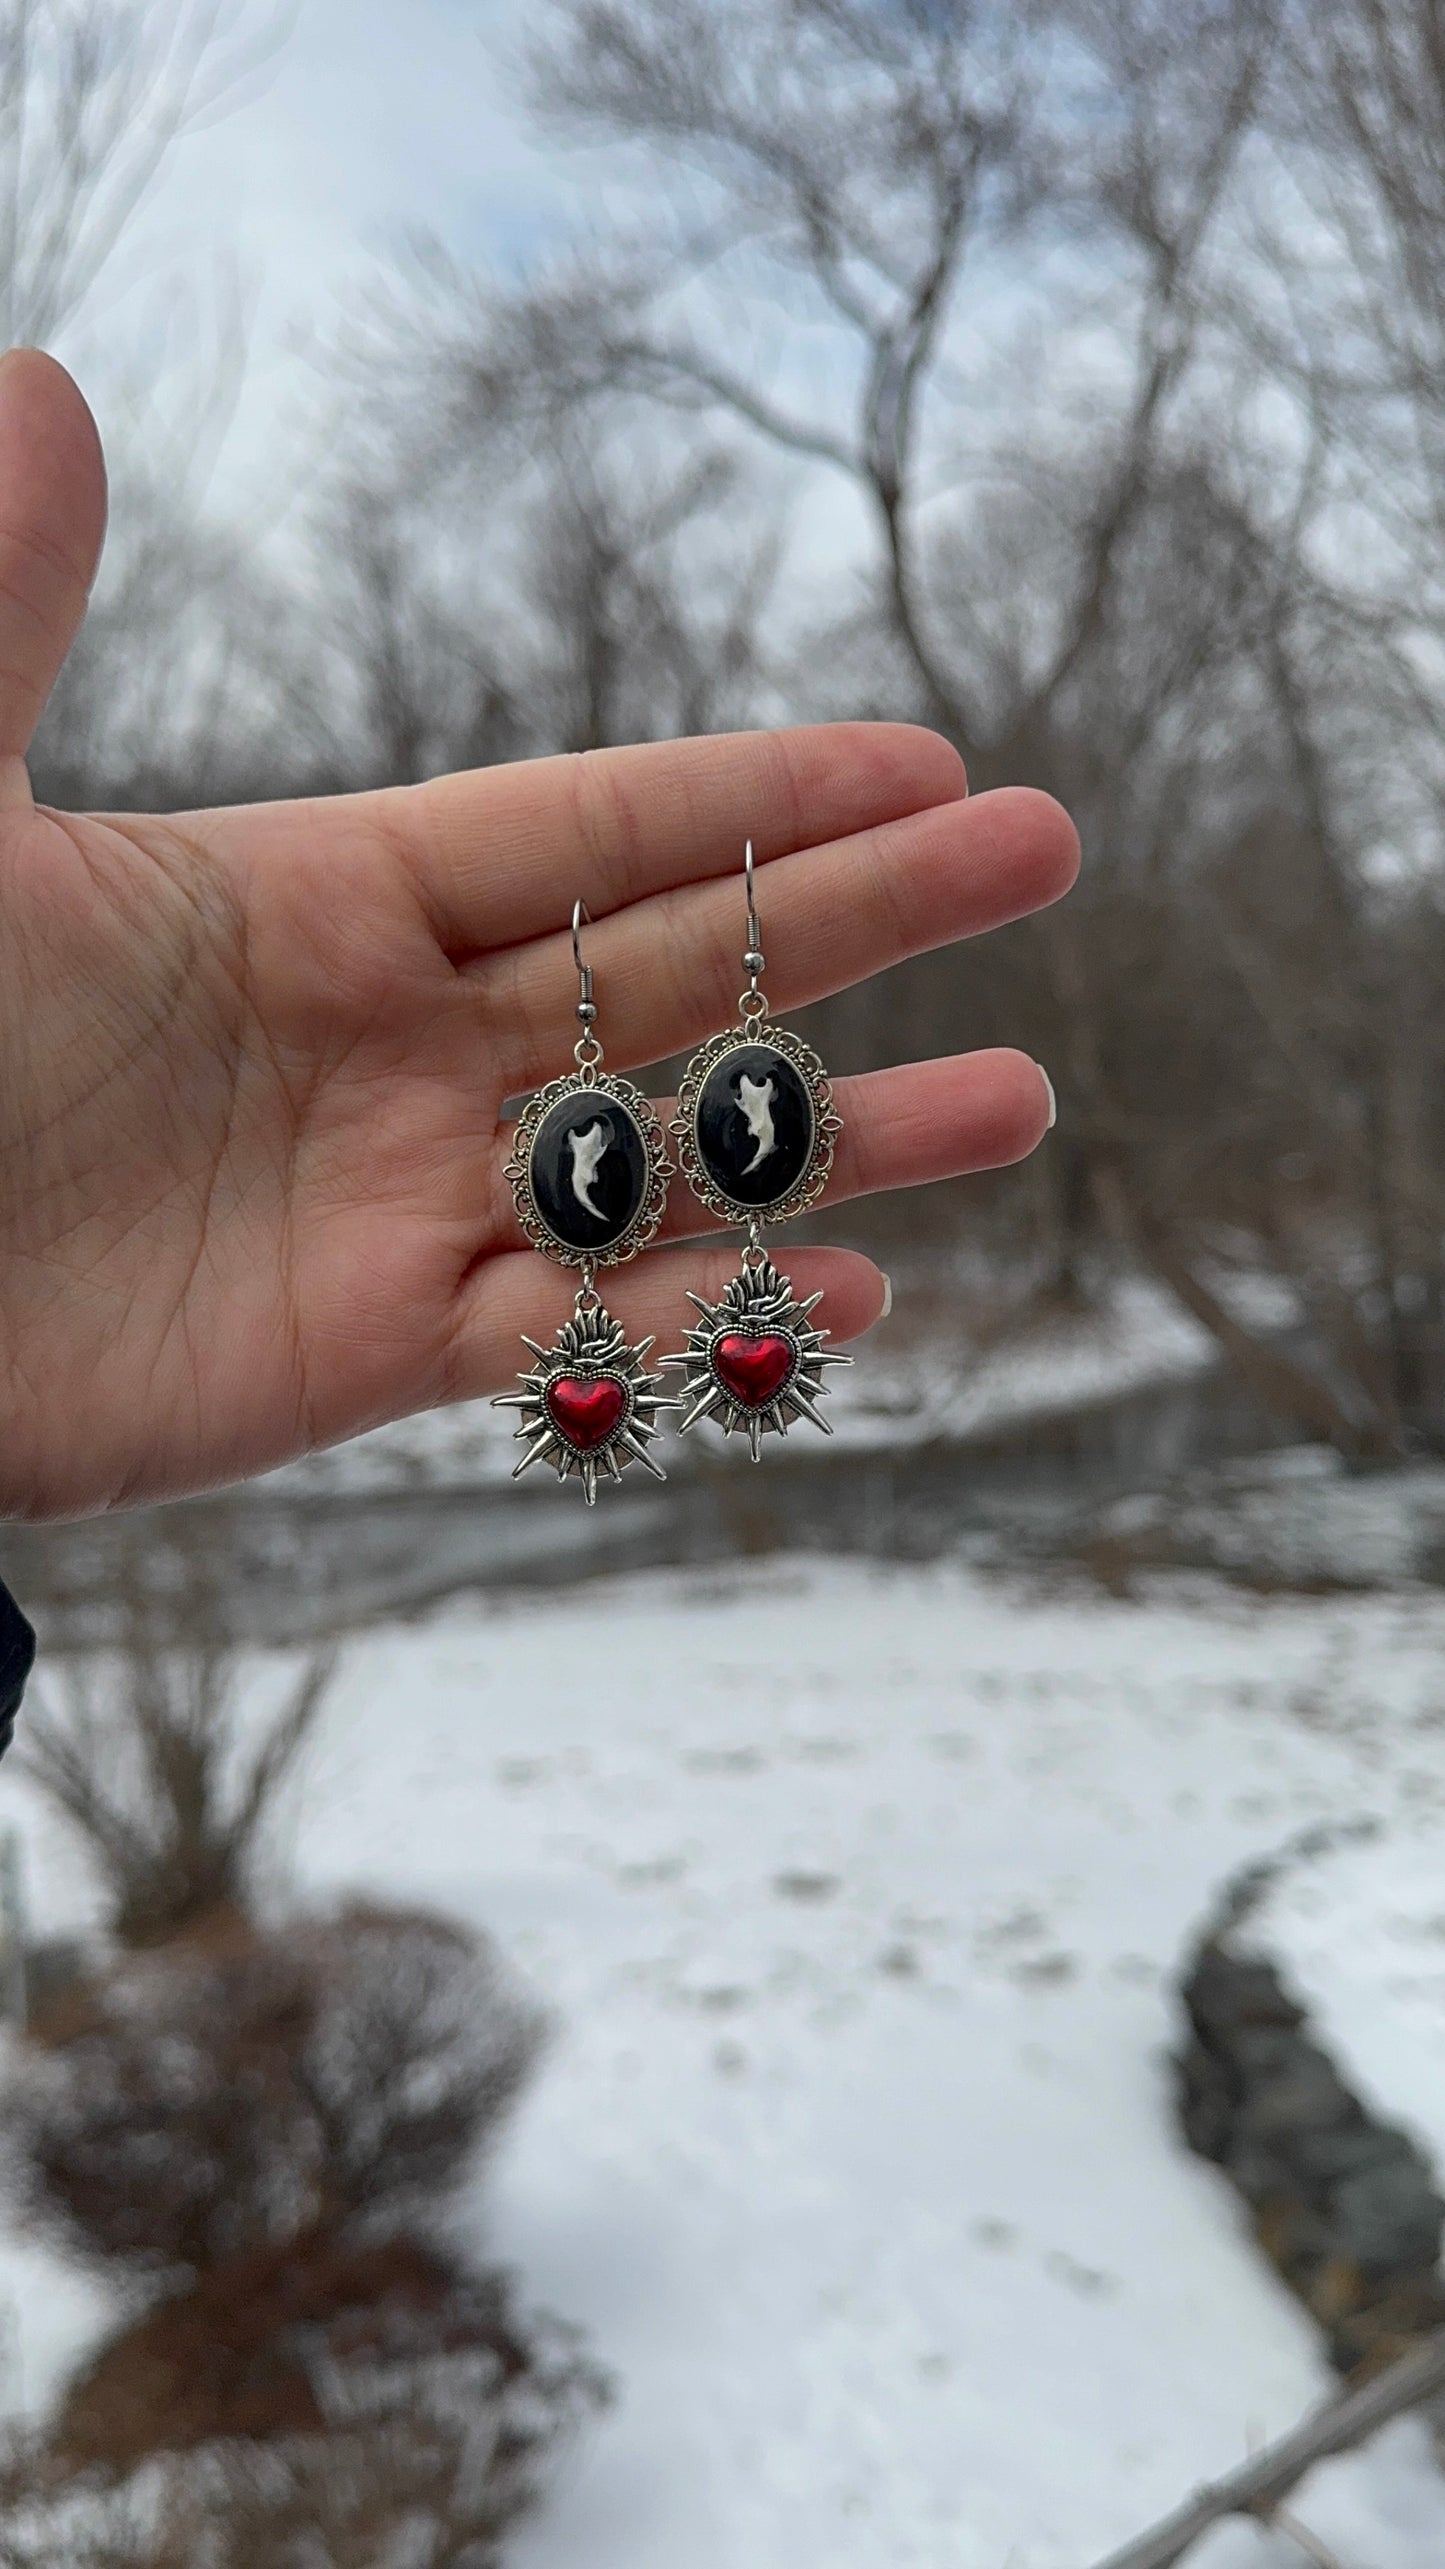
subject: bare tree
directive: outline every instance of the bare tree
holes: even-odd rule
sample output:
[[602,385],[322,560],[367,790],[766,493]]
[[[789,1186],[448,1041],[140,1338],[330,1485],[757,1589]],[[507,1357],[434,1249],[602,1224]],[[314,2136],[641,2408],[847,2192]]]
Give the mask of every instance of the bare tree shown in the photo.
[[275,16],[263,25],[237,0],[0,0],[0,336],[6,344],[50,341],[86,302],[176,140],[194,123],[217,112],[264,59],[279,30]]
[[319,646],[310,700],[300,686],[301,725],[324,771],[349,782],[413,780],[454,766],[720,727],[754,712],[762,687],[760,626],[774,571],[768,524],[749,525],[743,542],[724,517],[742,477],[723,453],[626,455],[562,422],[500,459],[491,438],[466,438],[444,459],[419,452],[408,421],[394,421],[395,449],[356,464],[316,530],[312,623]]
[[[101,334],[112,412],[113,536],[97,598],[42,723],[32,763],[39,792],[60,802],[114,806],[183,801],[254,784],[258,744],[287,736],[276,702],[285,680],[275,643],[287,620],[262,598],[241,544],[211,523],[202,492],[207,468],[233,406],[245,352],[236,311],[210,316],[203,295],[182,306],[189,364],[178,366],[169,406],[129,380],[137,372],[113,328]],[[0,0],[0,344],[52,342],[67,326],[94,314],[97,294],[167,157],[186,133],[236,104],[281,40],[286,0]],[[147,349],[146,388],[154,371],[154,347]]]
[[29,762],[37,796],[62,808],[168,809],[307,789],[319,754],[312,712],[319,638],[309,602],[261,572],[241,530],[216,521],[205,495],[204,450],[194,409],[184,425],[163,436],[155,420],[131,423],[112,459],[112,526],[102,579],[40,724]]
[[569,341],[572,384],[630,388],[685,410],[723,411],[775,448],[846,474],[866,495],[884,539],[893,616],[936,720],[971,734],[962,677],[931,630],[917,544],[925,408],[969,254],[1019,229],[1039,205],[1042,149],[1025,29],[968,0],[915,0],[883,13],[854,0],[820,0],[786,11],[743,0],[720,12],[694,0],[619,0],[617,5],[562,10],[554,39],[537,52],[537,86],[545,110],[586,130],[638,140],[705,182],[704,214],[673,245],[673,261],[700,266],[729,244],[760,252],[846,345],[850,403],[777,393],[699,328],[657,309],[674,276],[649,277],[637,254],[588,310],[576,280],[563,279],[557,306],[533,315],[544,342]]
[[[1271,55],[1274,11],[1251,0],[1192,0],[1185,21],[1153,0],[1089,0],[1005,17],[975,0],[918,0],[884,13],[855,0],[806,0],[785,11],[742,0],[721,11],[692,0],[563,6],[535,64],[542,108],[581,129],[643,142],[664,164],[705,180],[703,214],[673,242],[667,268],[651,277],[632,246],[610,279],[572,272],[499,343],[511,364],[527,343],[572,393],[629,386],[675,404],[726,412],[775,447],[846,473],[869,498],[883,539],[889,608],[931,715],[973,749],[1005,758],[1055,699],[1107,619],[1116,566],[1150,490],[1169,407],[1196,357],[1203,307],[1201,272]],[[957,422],[983,390],[954,331],[965,286],[997,277],[999,254],[1045,256],[1061,232],[1122,271],[1106,317],[1129,374],[1111,405],[1067,580],[1060,577],[1027,686],[992,706],[971,671],[968,626],[927,577],[929,509]],[[766,257],[778,294],[831,324],[846,353],[849,396],[781,398],[674,314],[678,266],[717,265],[728,246]],[[1025,475],[1014,418],[1004,430]]]
[[[635,145],[675,209],[507,293],[434,270],[429,384],[441,442],[660,432],[691,454],[719,437],[861,494],[876,538],[868,591],[820,610],[830,683],[796,663],[777,690],[803,709],[922,713],[966,747],[977,783],[1025,778],[1059,792],[1080,817],[1091,857],[1085,888],[1063,914],[996,939],[985,958],[939,957],[833,1013],[841,1049],[1011,1035],[1056,1067],[1065,1110],[1051,1155],[1014,1195],[1055,1279],[1075,1279],[1097,1243],[1160,1277],[1275,1412],[1363,1460],[1438,1439],[1445,1381],[1434,984],[1441,777],[1429,701],[1439,660],[1436,261],[1445,107],[1433,0],[1352,0],[1325,20],[1284,0],[1052,0],[1005,17],[973,0],[917,0],[883,13],[856,1],[560,0],[533,60],[540,108],[571,130]],[[823,360],[793,362],[786,320],[798,313]]]

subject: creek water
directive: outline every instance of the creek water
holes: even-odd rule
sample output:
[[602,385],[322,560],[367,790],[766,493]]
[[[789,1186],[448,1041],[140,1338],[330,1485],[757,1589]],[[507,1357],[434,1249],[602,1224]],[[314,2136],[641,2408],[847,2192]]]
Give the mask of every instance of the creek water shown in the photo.
[[211,1586],[222,1591],[226,1626],[240,1636],[295,1642],[427,1610],[457,1594],[569,1586],[582,1579],[790,1551],[920,1560],[990,1542],[1036,1557],[1079,1546],[1094,1519],[1128,1491],[1162,1485],[1184,1470],[1262,1451],[1281,1440],[1271,1421],[1216,1373],[1201,1373],[966,1438],[843,1446],[797,1436],[754,1467],[740,1451],[690,1452],[663,1489],[634,1475],[587,1510],[574,1483],[560,1488],[549,1475],[515,1486],[503,1476],[314,1491],[277,1477],[239,1491],[121,1519],[7,1531],[5,1573],[41,1618],[50,1648],[91,1642],[113,1627],[115,1603],[140,1576],[162,1611],[168,1582],[144,1575],[148,1552],[209,1561]]

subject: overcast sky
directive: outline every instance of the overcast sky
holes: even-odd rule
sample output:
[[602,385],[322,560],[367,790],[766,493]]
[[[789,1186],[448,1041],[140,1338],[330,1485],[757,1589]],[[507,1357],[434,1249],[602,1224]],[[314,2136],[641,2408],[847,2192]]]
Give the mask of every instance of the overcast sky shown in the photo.
[[[210,498],[264,542],[297,527],[326,466],[316,426],[330,394],[322,348],[365,304],[410,231],[432,230],[460,260],[505,271],[544,256],[548,242],[635,213],[652,188],[642,163],[616,149],[571,147],[531,126],[516,64],[525,29],[539,18],[536,0],[296,0],[293,30],[265,63],[236,107],[179,142],[91,308],[60,344],[97,409],[112,453],[124,442],[123,411],[136,386],[180,427],[179,455],[209,383],[228,374],[215,360],[216,313],[244,315],[245,366],[209,476]],[[836,474],[812,472],[787,481],[793,576],[808,587],[815,564],[830,571],[865,545],[858,499]],[[815,393],[829,381],[829,336],[802,317],[764,306],[761,327],[785,369],[803,369]],[[233,0],[261,21],[269,0]]]
[[579,190],[599,185],[598,167],[534,142],[503,64],[522,24],[526,0],[297,0],[294,30],[232,113],[179,143],[100,298],[64,347],[105,415],[112,364],[152,336],[158,314],[208,310],[233,275],[248,322],[250,357],[236,415],[216,469],[221,495],[238,506],[283,486],[316,380],[305,346],[365,298],[378,267],[410,226],[436,229],[455,253],[503,263],[527,256],[565,217]]
[[[125,443],[126,376],[180,426],[179,456],[212,381],[223,383],[226,433],[210,467],[210,498],[264,544],[300,529],[325,470],[325,440],[316,433],[336,395],[323,350],[366,306],[410,232],[433,231],[458,260],[505,272],[544,258],[549,240],[608,230],[653,201],[656,185],[643,161],[616,148],[582,150],[536,130],[527,113],[517,59],[542,0],[292,0],[294,24],[230,111],[177,144],[92,308],[60,345],[95,404],[113,452]],[[856,356],[820,312],[764,294],[707,320],[800,410],[847,405]],[[788,562],[778,611],[795,599],[805,620],[815,579],[835,593],[839,567],[872,560],[875,532],[860,493],[834,470],[791,466],[774,490],[787,522]],[[967,417],[972,435],[982,430],[989,331],[1001,314],[1013,329],[1025,280],[1004,269],[994,283],[972,270],[966,312]],[[217,362],[217,314],[229,349],[244,345],[245,367]],[[228,0],[259,25],[280,0]]]

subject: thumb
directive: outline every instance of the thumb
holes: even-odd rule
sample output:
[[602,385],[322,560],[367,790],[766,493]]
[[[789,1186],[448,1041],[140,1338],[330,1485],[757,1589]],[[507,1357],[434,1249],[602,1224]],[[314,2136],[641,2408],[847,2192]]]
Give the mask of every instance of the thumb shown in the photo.
[[0,802],[9,799],[3,790],[5,762],[24,757],[68,649],[81,623],[103,540],[106,510],[105,472],[97,428],[77,387],[61,365],[35,349],[15,349],[0,358]]

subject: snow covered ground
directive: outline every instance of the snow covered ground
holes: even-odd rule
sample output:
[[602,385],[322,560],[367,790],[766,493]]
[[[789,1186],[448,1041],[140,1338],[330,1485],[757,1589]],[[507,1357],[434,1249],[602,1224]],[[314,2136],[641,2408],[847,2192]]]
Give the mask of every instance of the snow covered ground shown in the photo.
[[[516,2569],[1081,2569],[1299,2415],[1328,2386],[1311,2328],[1265,2270],[1222,2183],[1174,2142],[1168,2102],[1169,1968],[1227,1872],[1317,1821],[1368,1816],[1381,1828],[1282,1886],[1264,1920],[1358,2074],[1445,2158],[1445,1599],[1431,1595],[1264,1602],[1206,1583],[1126,1603],[946,1569],[895,1571],[772,1561],[697,1579],[640,1580],[358,1640],[345,1663],[292,1829],[294,1872],[312,1897],[358,1884],[458,1910],[495,1931],[557,2013],[556,2044],[475,2207],[478,2235],[546,2304],[585,2325],[620,2394],[515,2552]],[[1445,2554],[1445,2482],[1410,2422],[1306,2484],[1296,2510],[1349,2569],[1437,2569]],[[4,2257],[29,2398],[40,2398],[95,2308],[31,2250]],[[44,1924],[73,1916],[78,1889],[57,1841],[7,1780]],[[1197,2546],[1190,2569],[1300,2569],[1294,2544],[1238,2525]]]

